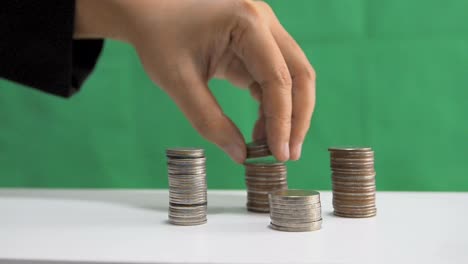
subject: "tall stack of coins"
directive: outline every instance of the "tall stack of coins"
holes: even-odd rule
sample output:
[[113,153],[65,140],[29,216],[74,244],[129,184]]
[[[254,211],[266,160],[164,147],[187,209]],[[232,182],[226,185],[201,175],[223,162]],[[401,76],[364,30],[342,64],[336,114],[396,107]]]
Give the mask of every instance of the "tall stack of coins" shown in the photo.
[[314,231],[320,229],[322,224],[321,209],[320,195],[317,191],[297,190],[285,190],[283,191],[277,191],[269,194],[271,226],[274,230],[294,232]]
[[362,218],[375,216],[377,211],[375,197],[376,188],[375,179],[376,173],[374,167],[374,153],[370,147],[334,147],[329,149],[331,157],[332,182],[333,198],[334,214],[341,217]]
[[269,213],[269,206],[268,193],[279,190],[284,190],[288,188],[287,181],[287,174],[286,165],[283,163],[271,161],[257,161],[253,160],[245,163],[245,171],[247,191],[247,210],[254,212]]
[[169,222],[176,225],[199,225],[207,222],[207,195],[206,172],[206,159],[203,149],[191,148],[172,148],[166,150],[168,168],[169,186]]

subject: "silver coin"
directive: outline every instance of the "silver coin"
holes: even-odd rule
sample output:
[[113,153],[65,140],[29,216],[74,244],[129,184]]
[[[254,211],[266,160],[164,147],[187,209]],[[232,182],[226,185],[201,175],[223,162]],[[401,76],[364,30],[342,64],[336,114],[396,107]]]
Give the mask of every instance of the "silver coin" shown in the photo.
[[278,221],[291,221],[292,223],[309,222],[316,221],[321,219],[321,213],[304,215],[299,216],[297,215],[281,215],[274,212],[273,212],[270,207],[270,215],[271,219],[274,219]]
[[321,215],[320,215],[309,218],[299,219],[294,219],[282,218],[272,217],[270,218],[272,223],[279,226],[292,227],[305,227],[317,221],[321,221]]
[[170,215],[178,217],[197,217],[202,215],[206,215],[207,213],[207,211],[191,211],[193,212],[188,211],[182,212],[170,210],[169,212],[169,216]]
[[285,163],[275,161],[271,160],[251,160],[244,162],[244,164],[247,167],[267,167],[278,166],[282,167],[285,166]]
[[366,147],[348,146],[340,146],[338,147],[330,147],[329,146],[328,151],[333,152],[367,152],[372,151],[372,148],[370,147]]
[[352,170],[369,171],[373,171],[375,170],[374,165],[376,164],[372,163],[363,164],[351,163],[331,163],[330,168],[333,170],[331,171],[347,170],[345,171]]
[[178,191],[178,192],[175,191],[171,189],[170,194],[168,194],[172,197],[186,197],[188,198],[204,197],[207,195],[206,192],[199,191],[183,192]]
[[172,166],[168,167],[168,170],[169,174],[173,174],[175,173],[180,174],[185,173],[189,175],[198,174],[205,174],[206,172],[206,166],[202,165],[204,166],[184,166],[186,167],[180,166],[176,166],[178,167]]
[[270,184],[251,184],[247,185],[247,189],[249,190],[258,191],[269,191],[271,192],[277,190],[287,189],[287,184],[285,181],[284,183]]
[[170,200],[183,200],[187,201],[188,200],[195,201],[202,200],[206,200],[206,195],[174,195],[170,195]]
[[277,190],[286,189],[287,189],[287,185],[277,185],[279,186],[274,186],[261,188],[257,187],[255,188],[248,186],[248,188],[247,188],[249,193],[254,194],[256,193],[261,194],[264,192],[266,193],[263,193],[267,195],[267,194]]
[[343,213],[335,211],[334,210],[334,215],[342,217],[353,218],[365,218],[372,217],[376,216],[377,212],[373,212],[365,214],[355,214]]
[[375,180],[371,181],[364,182],[360,181],[359,182],[345,181],[340,181],[334,180],[332,183],[333,186],[336,186],[340,188],[358,188],[362,187],[364,188],[371,187],[375,187],[376,185],[376,184]]
[[176,200],[187,201],[193,201],[191,202],[199,201],[203,201],[203,202],[207,200],[207,196],[203,195],[194,195],[190,196],[176,195],[170,195],[169,199],[170,199],[171,202]]
[[198,205],[188,206],[184,206],[173,204],[169,204],[170,208],[174,209],[185,210],[196,210],[207,209],[207,205]]
[[346,208],[346,209],[339,207],[334,207],[334,211],[345,214],[364,214],[375,213],[376,211],[376,207],[361,209],[355,208],[349,209],[351,208]]
[[278,200],[282,201],[287,200],[298,200],[302,201],[307,200],[320,200],[320,193],[316,191],[308,190],[289,189],[291,190],[281,190],[274,192],[273,191],[270,195],[271,200]]
[[[276,190],[265,191],[262,191],[254,189],[255,190],[249,189],[248,188],[248,192],[254,194],[259,194],[267,195],[271,192]],[[285,189],[287,189],[286,185],[284,188]]]
[[287,220],[285,219],[311,219],[316,218],[321,216],[321,211],[319,210],[318,212],[300,213],[302,214],[288,212],[280,213],[277,211],[271,208],[270,209],[270,214],[271,218],[275,218]]
[[349,202],[341,201],[339,202],[333,201],[333,203],[332,203],[334,208],[342,208],[349,207],[358,208],[362,208],[375,207],[376,205],[375,201],[358,202],[354,201],[347,201]]
[[195,177],[189,178],[191,177],[179,178],[173,177],[169,177],[169,182],[172,183],[204,183],[205,185],[206,181],[206,177],[202,176],[204,177],[193,178]]
[[342,162],[372,162],[375,160],[374,157],[370,157],[366,156],[362,157],[357,156],[345,157],[335,156],[331,156],[330,159],[331,161]]
[[338,180],[339,181],[345,181],[350,182],[348,181],[359,182],[366,182],[375,181],[375,175],[363,176],[338,176],[334,175],[333,174],[332,179],[333,182]]
[[375,203],[371,204],[348,204],[334,203],[333,206],[334,208],[341,209],[368,209],[375,208]]
[[321,214],[321,207],[319,207],[307,210],[286,209],[279,209],[274,207],[270,207],[270,210],[272,214],[281,216],[281,215],[286,217],[287,215],[300,217],[310,215],[314,215]]
[[245,179],[246,183],[272,183],[283,182],[287,182],[287,178],[285,177],[275,178],[271,177],[265,178],[258,178],[246,177]]
[[188,211],[179,212],[179,211],[170,210],[168,211],[169,215],[170,215],[178,217],[199,217],[203,215],[207,215],[207,210]]
[[276,227],[288,228],[295,229],[301,229],[308,228],[316,230],[316,229],[313,228],[320,228],[322,223],[322,220],[319,220],[314,222],[303,224],[291,224],[283,225],[282,221],[279,225],[277,222],[271,221],[271,224],[275,226]]
[[247,182],[245,183],[247,188],[251,186],[256,187],[264,188],[268,186],[272,186],[276,185],[283,186],[287,186],[287,181],[282,181],[268,182],[264,181],[266,182],[254,182],[256,183],[251,182]]
[[333,193],[335,197],[339,198],[342,197],[351,199],[358,198],[358,199],[372,197],[370,196],[375,197],[376,192],[373,190],[359,191],[343,190],[333,189]]
[[188,226],[199,225],[207,223],[207,219],[204,219],[196,221],[188,221],[190,222],[176,220],[172,219],[169,219],[169,223],[173,224],[174,225]]
[[271,201],[270,202],[270,206],[272,209],[285,210],[295,210],[299,211],[306,210],[310,210],[322,207],[320,202],[316,203],[306,204],[278,204]]
[[169,200],[169,202],[173,204],[188,205],[194,205],[203,204],[207,202],[207,199],[205,198],[199,198],[195,199],[189,198],[191,199],[176,198],[170,197]]
[[333,182],[332,184],[332,188],[337,190],[356,191],[356,192],[361,191],[376,191],[376,186],[374,183],[373,185],[361,186],[343,185],[338,183]]
[[272,206],[279,205],[295,207],[298,206],[306,206],[315,204],[320,203],[320,201],[318,197],[314,199],[298,200],[287,200],[275,199],[270,197],[269,200],[272,205]]
[[197,187],[201,188],[206,189],[207,184],[206,181],[182,181],[184,182],[176,181],[170,181],[169,184],[171,186],[175,186],[175,188],[193,188]]
[[169,212],[177,214],[191,214],[205,213],[207,212],[206,208],[202,209],[190,210],[186,210],[176,209],[169,207]]
[[291,232],[307,232],[319,230],[321,229],[321,224],[319,225],[313,226],[306,228],[293,228],[276,226],[272,224],[270,224],[270,228],[271,228],[278,231]]
[[186,177],[184,178],[197,177],[206,177],[206,172],[205,170],[201,170],[197,171],[196,170],[192,171],[186,171],[188,170],[182,171],[183,170],[177,171],[173,171],[169,170],[168,172],[168,176],[171,177],[177,178],[181,178]]
[[198,155],[203,157],[205,152],[204,149],[200,148],[186,147],[177,147],[173,148],[170,148],[166,149],[166,154],[174,155],[178,157],[181,156],[191,156]]
[[169,217],[174,218],[183,218],[190,219],[206,217],[207,213],[206,212],[188,213],[173,212],[169,212]]
[[200,198],[194,199],[190,198],[188,199],[178,198],[174,198],[170,197],[169,200],[169,202],[173,204],[188,205],[195,205],[204,204],[208,201],[207,200],[206,198]]

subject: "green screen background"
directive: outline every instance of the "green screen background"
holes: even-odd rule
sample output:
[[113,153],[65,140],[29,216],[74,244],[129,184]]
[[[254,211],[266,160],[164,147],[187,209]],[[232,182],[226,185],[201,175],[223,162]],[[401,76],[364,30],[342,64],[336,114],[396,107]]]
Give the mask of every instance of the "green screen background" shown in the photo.
[[[379,190],[411,190],[468,191],[468,1],[399,1],[344,0],[340,1],[279,0],[269,1],[285,27],[300,44],[317,71],[317,105],[301,161],[288,163],[290,188],[330,189],[330,177],[327,147],[333,145],[370,145],[376,152],[377,185]],[[225,154],[199,136],[164,92],[153,85],[143,71],[131,46],[107,40],[104,51],[95,71],[78,94],[69,100],[53,97],[0,79],[0,186],[13,187],[70,187],[167,188],[167,182],[164,149],[171,146],[199,146],[206,149],[208,161],[208,188],[238,189],[244,187],[242,166],[234,164]],[[226,112],[240,128],[248,141],[256,116],[256,105],[245,90],[237,89],[222,81],[212,81],[210,86]]]

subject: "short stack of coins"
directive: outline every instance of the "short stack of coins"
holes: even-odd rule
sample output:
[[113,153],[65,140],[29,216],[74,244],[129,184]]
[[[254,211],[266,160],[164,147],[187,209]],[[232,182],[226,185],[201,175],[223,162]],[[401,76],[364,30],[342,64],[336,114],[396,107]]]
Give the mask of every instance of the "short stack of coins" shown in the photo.
[[296,232],[314,231],[320,229],[322,224],[320,195],[317,191],[297,190],[286,190],[282,191],[277,191],[269,194],[270,210],[270,215],[271,221],[270,228],[281,231]]
[[199,225],[207,222],[207,195],[206,172],[206,158],[203,149],[191,148],[172,148],[166,150],[168,168],[169,188],[169,223],[177,225]]
[[245,163],[245,175],[247,190],[247,209],[252,212],[269,213],[269,206],[268,193],[279,190],[284,190],[288,188],[287,181],[287,171],[285,163],[270,161],[272,162],[262,161],[257,161],[253,160]]
[[332,183],[334,214],[337,216],[355,218],[375,217],[377,211],[375,198],[376,186],[375,179],[376,173],[374,167],[374,151],[368,147],[334,147],[329,149],[331,157]]
[[260,141],[255,141],[248,144],[247,145],[247,158],[255,158],[264,157],[272,155],[272,154],[267,144],[267,141],[265,140],[258,140]]

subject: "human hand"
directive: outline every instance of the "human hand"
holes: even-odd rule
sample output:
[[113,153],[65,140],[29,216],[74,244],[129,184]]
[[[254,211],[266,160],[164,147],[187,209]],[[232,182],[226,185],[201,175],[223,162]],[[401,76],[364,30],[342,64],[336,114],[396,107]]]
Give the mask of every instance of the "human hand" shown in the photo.
[[269,147],[276,158],[281,161],[299,159],[303,142],[309,127],[315,103],[315,72],[301,49],[282,26],[269,6],[265,2],[244,0],[187,0],[181,1],[159,0],[140,0],[136,1],[116,0],[77,0],[76,37],[109,37],[129,42],[134,46],[146,71],[152,80],[168,93],[199,133],[208,140],[219,146],[237,162],[243,162],[246,156],[245,141],[238,128],[224,113],[206,85],[211,78],[226,79],[238,87],[248,88],[253,97],[260,102],[259,118],[256,122],[253,135],[254,139],[267,138]]

